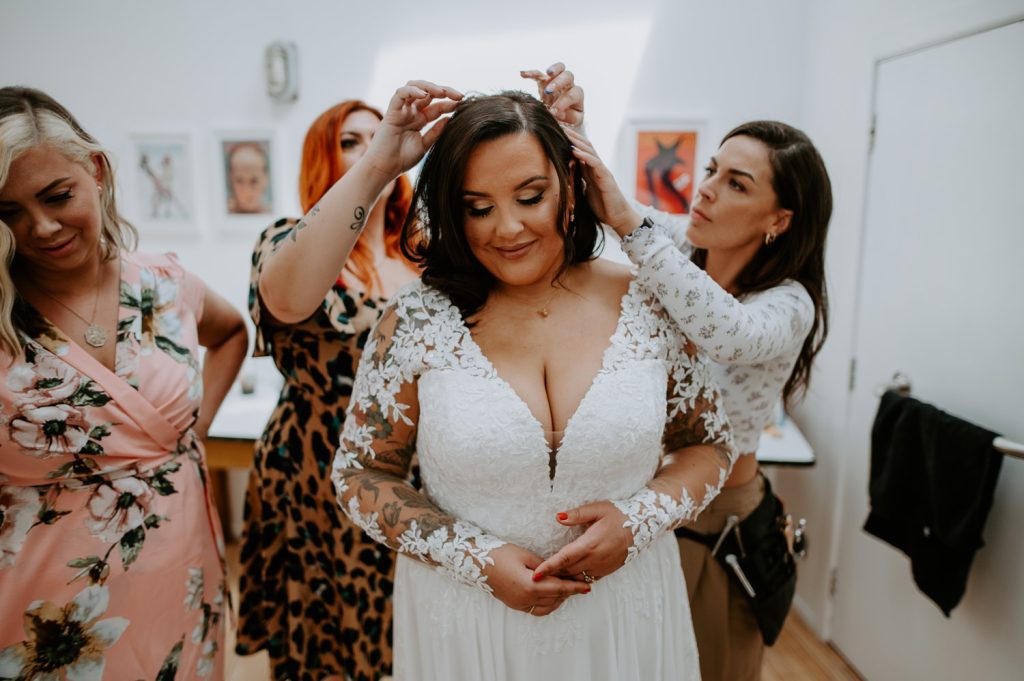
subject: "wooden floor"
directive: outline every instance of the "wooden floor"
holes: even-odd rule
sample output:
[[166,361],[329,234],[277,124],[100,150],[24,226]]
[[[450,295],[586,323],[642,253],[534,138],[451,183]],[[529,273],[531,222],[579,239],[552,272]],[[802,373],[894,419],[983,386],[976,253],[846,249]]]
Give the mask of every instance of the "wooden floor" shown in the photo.
[[762,681],[863,681],[860,676],[827,644],[821,641],[796,612],[791,612],[781,633],[774,646],[766,649],[762,670]]
[[[766,650],[762,681],[861,681],[861,677],[852,670],[833,649],[818,639],[796,613],[791,613],[779,639],[773,647]],[[226,644],[226,666],[225,681],[271,681],[269,663],[265,652],[250,656],[242,657],[234,654],[234,631],[229,622]],[[238,604],[238,544],[229,544],[227,551],[229,578],[234,604]]]

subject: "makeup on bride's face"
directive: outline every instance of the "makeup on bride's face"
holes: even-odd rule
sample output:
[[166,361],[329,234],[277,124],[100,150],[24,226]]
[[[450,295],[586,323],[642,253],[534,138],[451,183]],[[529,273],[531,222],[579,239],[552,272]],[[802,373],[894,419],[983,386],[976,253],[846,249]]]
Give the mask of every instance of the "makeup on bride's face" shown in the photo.
[[545,154],[538,140],[531,134],[521,133],[483,142],[472,151],[467,161],[462,196],[466,237],[471,251],[481,264],[502,283],[512,286],[520,286],[549,281],[561,265],[564,251],[563,240],[557,229],[560,186],[555,168]]

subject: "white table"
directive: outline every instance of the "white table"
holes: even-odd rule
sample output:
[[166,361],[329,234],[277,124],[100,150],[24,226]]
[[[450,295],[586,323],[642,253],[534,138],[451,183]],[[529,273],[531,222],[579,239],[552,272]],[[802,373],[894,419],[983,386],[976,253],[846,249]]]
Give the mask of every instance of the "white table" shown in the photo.
[[[264,375],[257,381],[255,393],[243,394],[236,383],[227,397],[211,426],[209,433],[211,440],[234,441],[239,444],[231,449],[236,455],[243,455],[248,446],[248,458],[251,459],[251,446],[261,435],[268,419],[277,402],[281,385],[280,376],[275,380]],[[782,424],[762,434],[756,455],[759,462],[767,465],[808,466],[815,464],[815,454],[800,430],[790,418],[785,417]],[[210,467],[247,467],[248,463],[234,455],[230,457],[231,461],[220,461],[214,452]]]

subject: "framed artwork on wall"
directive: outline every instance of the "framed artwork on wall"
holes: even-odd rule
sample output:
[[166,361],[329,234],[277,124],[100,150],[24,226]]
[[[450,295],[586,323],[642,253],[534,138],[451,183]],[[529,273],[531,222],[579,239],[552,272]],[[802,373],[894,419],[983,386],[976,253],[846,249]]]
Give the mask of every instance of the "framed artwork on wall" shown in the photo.
[[126,174],[130,182],[130,215],[137,224],[143,237],[148,235],[169,236],[194,236],[198,230],[193,187],[193,159],[191,136],[186,133],[137,133],[131,135],[131,154]]
[[629,130],[631,174],[628,181],[632,184],[632,196],[639,202],[673,214],[688,215],[700,177],[699,165],[702,161],[698,147],[703,141],[705,125],[702,120],[685,120],[635,120],[631,122]]
[[275,194],[272,179],[276,161],[274,151],[273,132],[265,130],[237,130],[217,132],[214,155],[217,168],[215,200],[220,224],[230,229],[238,228],[248,230],[254,223],[264,227],[275,213]]

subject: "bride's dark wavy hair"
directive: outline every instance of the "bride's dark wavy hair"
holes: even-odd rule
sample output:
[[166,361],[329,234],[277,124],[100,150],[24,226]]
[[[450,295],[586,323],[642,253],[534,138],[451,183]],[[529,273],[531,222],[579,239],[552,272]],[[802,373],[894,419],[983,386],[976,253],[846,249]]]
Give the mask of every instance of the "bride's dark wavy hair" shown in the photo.
[[[555,168],[559,187],[558,220],[556,227],[564,243],[564,261],[555,280],[572,265],[594,259],[603,243],[603,231],[586,201],[580,173],[573,172],[570,140],[555,119],[539,100],[523,92],[505,91],[495,95],[470,97],[461,102],[425,159],[413,196],[413,207],[404,222],[401,245],[404,254],[423,268],[422,281],[448,296],[466,319],[481,309],[496,284],[496,279],[473,255],[465,235],[465,208],[463,194],[466,183],[466,166],[470,155],[480,144],[507,136],[526,133],[534,136]],[[570,205],[570,196],[580,199]]]

